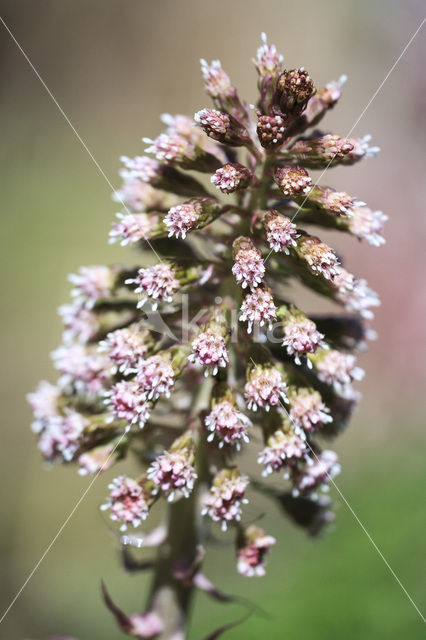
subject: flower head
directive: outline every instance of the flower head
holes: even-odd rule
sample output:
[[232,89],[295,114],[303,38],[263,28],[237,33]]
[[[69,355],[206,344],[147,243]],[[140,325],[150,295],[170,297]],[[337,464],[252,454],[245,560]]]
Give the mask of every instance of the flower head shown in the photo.
[[106,403],[116,418],[127,421],[130,425],[137,424],[142,428],[150,417],[151,409],[151,404],[148,400],[145,390],[134,380],[121,380],[114,385],[106,394]]
[[318,377],[323,382],[334,386],[337,391],[344,390],[355,380],[361,380],[365,372],[356,365],[356,357],[352,354],[345,353],[335,350],[329,350],[323,352],[319,357],[316,363],[316,367],[318,371]]
[[187,233],[195,227],[203,210],[199,202],[193,201],[188,203],[177,205],[169,210],[164,220],[165,225],[169,228],[169,237],[174,236],[179,237],[180,234],[183,240],[185,238]]
[[249,409],[255,411],[259,408],[269,411],[270,407],[280,404],[283,400],[286,401],[286,392],[287,386],[279,370],[272,366],[266,366],[256,365],[250,370],[247,381],[245,386],[244,393]]
[[302,465],[293,469],[291,478],[294,486],[293,495],[305,494],[314,491],[319,488],[324,487],[340,472],[340,466],[338,463],[338,458],[336,453],[330,450],[325,450]]
[[241,440],[247,443],[249,442],[247,431],[251,424],[249,418],[239,411],[237,407],[233,403],[225,399],[216,403],[209,414],[205,417],[205,425],[211,433],[206,440],[211,441],[216,437],[219,441],[219,448],[222,448],[224,444],[235,444],[239,449]]
[[251,182],[253,178],[252,172],[246,167],[238,163],[228,163],[216,170],[215,174],[211,178],[211,182],[221,191],[228,194],[240,189],[246,188]]
[[143,393],[148,400],[156,400],[162,395],[169,397],[171,388],[173,387],[175,380],[175,374],[170,354],[166,352],[149,357],[145,360],[141,360],[138,365],[136,379]]
[[81,267],[78,274],[70,274],[69,279],[74,287],[70,294],[90,308],[100,299],[110,297],[115,281],[115,275],[109,267],[99,265],[87,267]]
[[107,502],[102,507],[103,510],[108,509],[112,510],[110,516],[112,520],[122,523],[121,530],[125,531],[129,525],[135,527],[139,526],[141,522],[147,518],[149,512],[150,496],[144,490],[140,484],[131,478],[122,475],[114,479],[109,486],[110,492]]
[[254,324],[258,325],[262,327],[265,325],[271,327],[273,322],[276,318],[276,307],[274,303],[272,294],[269,288],[259,287],[245,297],[241,305],[239,319],[244,322],[247,322],[247,330],[250,335]]
[[302,196],[310,191],[312,185],[312,181],[307,171],[303,167],[297,166],[279,166],[275,169],[274,178],[276,183],[286,197]]
[[276,252],[282,251],[287,254],[290,254],[290,247],[297,247],[296,238],[298,237],[297,228],[295,224],[291,222],[290,218],[280,214],[278,211],[270,209],[263,218],[263,223],[265,228],[267,241],[271,249],[272,249]]
[[270,548],[276,544],[276,540],[271,536],[266,534],[263,529],[254,525],[249,525],[245,530],[237,551],[237,568],[239,573],[247,577],[261,577],[265,575],[266,557],[270,550]]
[[289,416],[292,423],[304,431],[311,432],[325,424],[332,422],[332,418],[329,410],[324,403],[318,391],[306,388],[299,388],[289,395],[289,404],[290,402]]
[[249,238],[241,237],[234,241],[234,263],[232,270],[237,282],[241,285],[243,289],[247,288],[254,289],[261,283],[265,272],[265,268],[261,254],[256,248]]
[[267,441],[267,446],[258,455],[258,463],[265,467],[262,475],[266,476],[274,472],[278,472],[286,466],[291,466],[298,460],[302,459],[306,454],[307,448],[305,440],[289,428],[285,431],[279,430],[269,437]]
[[192,491],[197,476],[193,466],[193,452],[184,448],[165,452],[156,458],[147,471],[147,477],[155,484],[154,494],[160,490],[168,496],[168,500],[172,501],[176,494],[180,494],[187,498]]
[[314,322],[302,315],[289,313],[284,322],[283,331],[284,335],[283,344],[286,348],[289,355],[294,356],[296,364],[300,364],[300,358],[310,353],[315,353],[318,347],[322,345],[323,334],[318,331]]
[[118,329],[108,334],[105,339],[99,343],[101,351],[106,353],[115,366],[115,371],[126,373],[130,372],[142,359],[147,353],[149,346],[149,333],[146,329],[142,329],[139,325],[134,324],[122,329]]
[[212,326],[199,333],[192,343],[192,352],[188,357],[189,361],[207,367],[206,372],[207,376],[210,368],[214,376],[218,371],[219,367],[226,367],[229,361],[226,339],[219,330],[217,326]]
[[175,293],[179,290],[180,286],[175,270],[169,263],[161,263],[156,265],[140,269],[139,270],[136,277],[127,281],[128,284],[136,284],[135,293],[142,294],[137,307],[142,307],[148,298],[152,299],[152,306],[154,310],[158,307],[158,302],[171,302]]
[[242,475],[235,469],[230,470],[224,469],[215,476],[213,484],[210,491],[204,499],[203,504],[203,514],[207,514],[216,522],[220,522],[223,530],[227,530],[227,524],[234,520],[240,521],[242,512],[241,505],[248,501],[244,497],[246,488],[248,484],[248,478]]

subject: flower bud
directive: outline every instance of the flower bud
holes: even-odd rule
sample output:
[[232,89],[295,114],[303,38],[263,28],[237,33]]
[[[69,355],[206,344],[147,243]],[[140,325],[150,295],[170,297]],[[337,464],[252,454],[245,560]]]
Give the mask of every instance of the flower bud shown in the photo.
[[229,194],[235,191],[246,188],[253,182],[255,178],[253,173],[246,167],[238,163],[228,163],[219,168],[211,178],[211,182],[224,193]]
[[[310,353],[315,353],[318,347],[322,346],[324,335],[317,330],[315,323],[304,314],[294,307],[288,308],[283,305],[277,310],[277,316],[282,322],[282,328],[284,336],[282,345],[286,347],[288,355],[294,356],[294,360],[297,365],[301,365],[301,358]],[[308,360],[308,366],[312,363]]]
[[233,246],[234,264],[232,268],[232,272],[236,279],[237,283],[241,285],[243,289],[248,287],[253,290],[261,283],[265,273],[265,268],[260,251],[256,248],[250,239],[242,236],[234,241]]
[[245,491],[249,481],[248,477],[241,475],[237,469],[224,469],[215,475],[213,484],[203,502],[202,514],[210,516],[213,521],[221,523],[222,530],[226,531],[228,523],[234,520],[239,521],[242,514],[241,505],[248,502],[244,497]]
[[245,398],[249,409],[255,412],[259,408],[269,411],[272,406],[275,406],[287,401],[286,393],[287,385],[280,370],[272,365],[262,365],[258,364],[249,369],[244,391]]
[[249,525],[242,534],[238,542],[237,559],[237,568],[239,573],[247,577],[260,577],[265,575],[265,568],[266,564],[265,557],[269,552],[270,548],[276,544],[275,538],[266,534],[263,529],[254,525]]
[[210,371],[215,376],[218,372],[219,368],[223,368],[227,366],[229,362],[229,358],[227,346],[228,334],[228,329],[226,319],[219,307],[212,311],[212,316],[192,343],[192,351],[188,358],[190,362],[201,365],[205,367],[204,375],[207,377]]
[[226,444],[235,445],[237,450],[239,450],[241,441],[248,443],[247,429],[251,426],[251,422],[248,417],[238,410],[232,393],[226,388],[220,390],[213,399],[211,411],[206,417],[204,422],[206,427],[210,433],[206,441],[211,442],[216,438],[219,442],[218,446],[220,450]]
[[272,434],[267,440],[267,446],[258,454],[258,463],[265,467],[261,474],[266,477],[274,472],[279,472],[285,467],[294,465],[296,461],[304,458],[307,451],[306,440],[299,435],[287,424],[283,429],[279,429]]
[[320,275],[327,280],[333,280],[339,272],[339,261],[335,253],[324,243],[320,241],[317,237],[305,235],[301,235],[297,240],[296,253],[306,264],[313,275]]
[[110,492],[107,502],[101,508],[102,510],[111,509],[110,518],[115,521],[123,523],[119,529],[124,532],[130,524],[134,527],[139,526],[141,522],[147,518],[150,506],[153,502],[152,493],[149,484],[145,481],[137,482],[131,478],[124,476],[116,477],[109,486]]
[[241,305],[240,311],[239,320],[243,322],[247,322],[247,331],[250,335],[255,324],[261,327],[266,325],[271,329],[272,323],[276,318],[276,307],[273,300],[273,296],[271,290],[267,287],[262,286],[255,289],[245,297]]
[[192,199],[182,204],[177,205],[169,210],[164,220],[164,224],[169,230],[169,237],[175,236],[178,238],[180,234],[184,240],[187,233],[193,230],[203,228],[220,215],[222,209],[219,203],[213,198],[206,197],[201,199]]
[[251,143],[250,137],[246,129],[232,116],[224,112],[213,109],[209,109],[205,108],[195,114],[194,119],[202,128],[208,136],[217,141],[232,146],[244,146]]
[[284,123],[284,119],[279,115],[258,115],[257,133],[261,146],[266,149],[273,150],[279,147],[285,142],[286,134],[286,129]]
[[165,452],[156,458],[147,471],[147,477],[154,483],[153,495],[156,495],[160,490],[166,495],[169,502],[173,501],[176,495],[188,498],[193,489],[195,481],[197,477],[193,466],[194,460],[194,451],[192,439],[186,433],[182,437],[175,441],[170,450]]
[[303,167],[290,165],[288,166],[276,166],[274,173],[274,180],[286,197],[302,196],[308,193],[312,186],[312,181],[307,171]]
[[316,90],[310,77],[304,67],[283,72],[279,78],[277,86],[276,97],[276,104],[279,108],[286,118],[293,118],[301,114],[305,108],[310,98],[315,94]]
[[307,388],[299,388],[293,387],[289,389],[288,397],[290,407],[289,412],[289,416],[292,423],[301,429],[308,432],[312,432],[318,428],[325,424],[331,423],[334,419],[329,415],[330,411],[323,402],[321,396],[317,391]]
[[279,212],[271,208],[264,216],[262,221],[266,232],[266,237],[270,248],[276,252],[280,252],[281,251],[288,255],[290,252],[290,247],[297,247],[296,239],[298,236],[296,225],[291,222],[290,218],[280,214]]

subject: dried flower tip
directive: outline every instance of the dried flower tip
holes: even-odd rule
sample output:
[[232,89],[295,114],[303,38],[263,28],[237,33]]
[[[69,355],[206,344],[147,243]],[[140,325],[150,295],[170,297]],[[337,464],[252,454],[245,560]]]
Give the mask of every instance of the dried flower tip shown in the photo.
[[296,461],[305,457],[307,449],[306,441],[289,428],[287,431],[277,430],[273,435],[268,438],[266,447],[258,454],[258,463],[264,466],[262,476],[267,476],[274,472],[279,472],[286,466],[290,466],[294,465]]
[[152,480],[156,488],[153,492],[154,496],[160,490],[167,496],[169,501],[174,500],[176,493],[188,498],[193,489],[194,483],[197,477],[193,465],[194,456],[192,450],[182,449],[177,450],[167,451],[157,457],[147,471],[147,477]]
[[111,509],[110,516],[112,520],[123,523],[120,529],[124,532],[129,524],[135,527],[139,526],[141,522],[147,518],[149,511],[150,501],[150,496],[146,494],[140,484],[134,480],[123,475],[115,478],[109,486],[110,493],[106,503],[101,508],[102,510]]
[[358,313],[365,319],[372,319],[374,315],[370,308],[380,306],[380,301],[377,293],[370,288],[365,279],[357,279],[341,267],[333,283],[338,289],[335,298],[344,305],[347,311]]
[[93,307],[96,302],[101,299],[110,297],[115,284],[115,275],[109,267],[101,265],[94,265],[96,266],[81,267],[78,274],[70,274],[68,279],[74,285],[74,289],[71,291],[71,295],[77,300],[89,308]]
[[246,476],[242,476],[236,469],[230,470],[224,469],[215,476],[213,484],[208,495],[204,498],[203,503],[202,516],[207,514],[216,522],[221,522],[221,527],[224,532],[227,528],[227,523],[234,520],[240,521],[242,512],[241,505],[247,502],[244,496],[249,480]]
[[285,196],[289,197],[300,196],[308,193],[312,187],[312,181],[307,171],[303,167],[297,166],[279,166],[275,168],[274,175],[274,180]]
[[207,328],[196,337],[192,344],[192,353],[187,357],[190,362],[199,364],[207,367],[204,374],[207,376],[210,369],[213,375],[217,374],[219,367],[226,367],[229,362],[229,357],[227,349],[226,339],[220,327],[214,323],[214,325]]
[[335,350],[327,350],[318,355],[318,360],[314,360],[318,375],[319,380],[334,387],[337,392],[345,392],[348,386],[354,381],[358,381],[363,378],[364,372],[360,367],[356,366],[356,356]]
[[234,117],[227,113],[213,109],[209,109],[205,108],[196,113],[194,117],[196,123],[200,125],[207,135],[216,141],[233,146],[242,146],[251,141],[247,131]]
[[286,131],[283,118],[278,115],[273,116],[269,115],[259,115],[257,126],[257,133],[261,146],[267,149],[274,149],[281,145],[285,141]]
[[278,80],[277,91],[277,101],[281,112],[287,116],[295,116],[300,115],[306,106],[310,98],[315,94],[316,90],[310,77],[306,70],[302,67],[299,69],[295,69],[283,72]]
[[275,538],[266,534],[264,530],[254,525],[249,525],[244,532],[237,551],[237,569],[239,573],[247,577],[261,577],[265,575],[266,557],[270,550],[270,548],[276,544]]
[[260,76],[263,77],[270,75],[274,76],[280,74],[283,60],[283,56],[277,52],[275,45],[268,45],[267,41],[267,37],[265,33],[261,33],[262,44],[257,51],[257,57],[254,61],[254,63]]
[[174,207],[170,209],[164,220],[165,225],[169,228],[169,237],[175,236],[178,238],[180,234],[183,239],[185,239],[187,233],[196,227],[202,213],[202,205],[195,200],[191,201]]
[[149,183],[154,180],[157,176],[161,166],[160,163],[153,159],[146,156],[137,156],[133,158],[130,158],[126,156],[121,156],[120,159],[125,167],[120,173],[124,179],[138,179],[145,183]]
[[269,288],[259,287],[245,297],[241,305],[239,319],[240,321],[247,322],[247,331],[250,335],[254,324],[261,326],[267,325],[271,329],[273,321],[276,319],[276,307],[274,303],[272,293]]
[[323,402],[320,394],[314,390],[306,388],[299,388],[294,392],[289,394],[289,399],[290,405],[289,416],[292,423],[305,431],[311,432],[325,424],[333,422],[333,420],[328,409]]
[[328,280],[332,280],[339,274],[339,261],[336,255],[330,247],[315,237],[311,236],[302,236],[297,240],[298,248],[298,253],[306,262],[309,268],[314,275],[320,275]]
[[112,412],[114,416],[120,420],[124,420],[131,424],[138,424],[141,429],[148,420],[150,416],[152,405],[147,399],[145,391],[141,387],[135,380],[128,381],[119,381],[109,390],[105,394],[106,398],[105,402]]
[[46,421],[51,418],[57,415],[58,409],[58,403],[60,396],[60,391],[57,386],[53,385],[46,381],[41,381],[35,390],[27,395],[27,400],[33,413],[35,420],[31,426],[33,432],[38,433],[42,430]]
[[321,487],[324,491],[327,490],[327,483],[331,481],[340,471],[337,454],[330,450],[325,450],[308,463],[300,468],[295,468],[291,478],[294,485],[293,495],[295,496],[312,492]]
[[165,352],[152,356],[145,360],[140,361],[137,370],[137,381],[143,393],[148,400],[153,401],[157,400],[161,395],[170,396],[170,391],[174,384],[175,380],[175,373],[172,364],[171,356],[166,351]]
[[141,329],[139,325],[134,324],[127,327],[110,332],[103,341],[99,342],[99,350],[105,352],[115,365],[115,371],[119,371],[126,374],[132,371],[137,364],[147,353],[149,346],[149,333],[146,329]]
[[241,164],[237,163],[228,163],[219,168],[211,178],[211,182],[224,193],[228,194],[240,189],[244,189],[250,185],[254,177],[252,172],[248,168]]
[[249,238],[239,237],[233,242],[234,264],[232,268],[232,272],[236,279],[237,283],[241,285],[243,289],[248,287],[253,290],[261,283],[265,273],[265,266],[260,251],[257,249]]
[[374,246],[380,246],[385,243],[385,239],[383,236],[383,229],[384,223],[389,217],[380,211],[373,211],[367,207],[363,206],[356,206],[352,211],[352,217],[348,222],[348,226],[351,233],[360,239],[365,240],[370,244]]
[[323,187],[315,186],[310,192],[308,196],[309,202],[335,216],[352,216],[352,211],[355,206],[360,206],[365,204],[355,200],[345,192],[339,192],[329,187]]
[[236,94],[235,87],[233,86],[229,77],[223,69],[219,60],[215,60],[209,65],[205,59],[200,59],[202,75],[205,83],[205,88],[208,94],[213,98],[235,98]]
[[128,279],[125,284],[136,284],[135,293],[144,294],[139,301],[137,307],[139,308],[143,306],[148,298],[152,299],[152,307],[155,311],[159,302],[171,302],[175,293],[179,290],[180,286],[179,280],[177,279],[175,270],[169,263],[161,263],[156,265],[140,269],[135,279]]
[[76,301],[71,304],[63,305],[58,309],[58,313],[61,317],[64,324],[65,330],[63,334],[63,341],[67,343],[76,340],[84,344],[90,341],[97,333],[100,327],[99,321],[97,315],[90,309],[81,305],[80,301]]
[[376,156],[380,152],[380,147],[376,146],[370,146],[369,143],[371,140],[371,135],[367,134],[362,138],[352,138],[348,140],[352,144],[353,148],[348,154],[345,159],[344,164],[353,164],[357,162],[363,158],[371,158]]
[[44,457],[48,460],[53,461],[59,458],[66,462],[73,460],[81,445],[81,437],[88,424],[87,419],[79,413],[73,410],[67,409],[65,415],[54,415],[45,420],[42,430],[39,437],[38,447]]
[[130,244],[134,244],[165,233],[164,229],[162,226],[160,216],[154,213],[131,213],[127,214],[117,213],[118,222],[114,222],[109,235],[109,241],[111,244],[119,241],[121,246],[125,246]]
[[276,210],[271,209],[264,215],[263,222],[266,233],[266,237],[270,248],[277,252],[282,251],[287,254],[290,254],[290,246],[297,247],[296,238],[298,237],[296,225],[291,222],[290,218],[282,215]]
[[258,408],[262,408],[269,412],[270,406],[275,406],[282,403],[282,401],[287,402],[286,390],[287,386],[279,370],[272,366],[268,366],[256,365],[250,370],[247,381],[245,386],[244,393],[249,409],[256,412]]
[[205,425],[210,432],[206,441],[211,442],[216,436],[219,441],[219,448],[222,448],[224,444],[236,444],[236,447],[239,451],[241,439],[248,444],[247,428],[251,426],[251,422],[248,417],[238,410],[236,406],[228,400],[222,400],[214,405],[210,413],[205,419]]

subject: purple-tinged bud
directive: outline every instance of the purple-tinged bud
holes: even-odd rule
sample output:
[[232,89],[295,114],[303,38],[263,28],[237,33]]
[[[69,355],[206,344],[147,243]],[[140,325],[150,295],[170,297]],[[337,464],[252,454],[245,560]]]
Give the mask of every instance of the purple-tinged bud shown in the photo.
[[352,209],[352,215],[348,223],[348,228],[352,234],[374,246],[380,246],[384,244],[385,240],[383,236],[383,230],[384,222],[389,218],[381,211],[373,211],[367,207],[363,206],[357,206]]
[[71,304],[63,305],[59,307],[58,312],[63,322],[65,329],[63,333],[63,341],[67,343],[75,340],[84,344],[90,341],[98,333],[100,326],[98,316],[90,309],[85,306],[82,306],[80,302],[76,301]]
[[364,376],[364,372],[360,367],[356,366],[356,357],[352,354],[342,352],[329,349],[331,350],[322,350],[310,357],[316,368],[319,380],[327,384],[332,385],[337,393],[344,393],[349,390],[352,382],[361,380]]
[[255,65],[260,77],[263,78],[267,76],[275,76],[280,74],[283,60],[283,56],[278,53],[275,45],[268,45],[267,41],[267,37],[265,33],[261,33],[262,44],[257,51],[257,56],[254,62]]
[[365,319],[372,319],[374,315],[370,308],[380,306],[380,301],[378,295],[374,290],[370,289],[365,279],[358,279],[341,267],[332,284],[338,289],[335,295],[335,299],[345,306],[346,311],[358,313]]
[[250,410],[256,411],[260,408],[269,411],[271,406],[275,406],[287,401],[286,391],[287,386],[279,369],[271,365],[258,365],[251,368],[248,374],[247,381],[244,390],[244,395]]
[[66,409],[65,415],[54,415],[48,418],[45,422],[39,437],[38,447],[44,457],[51,462],[59,459],[69,463],[74,458],[81,445],[81,441],[83,433],[88,424],[88,420],[84,416],[72,409]]
[[115,478],[109,486],[110,493],[106,503],[102,505],[101,510],[111,509],[110,518],[114,521],[123,523],[120,528],[121,531],[125,531],[129,525],[136,527],[140,525],[142,521],[146,519],[148,515],[150,506],[153,501],[151,492],[148,487],[147,483],[139,483],[132,479],[123,475]]
[[276,166],[274,173],[274,179],[277,185],[286,197],[302,196],[308,193],[312,187],[312,181],[307,171],[303,167],[290,165],[288,166]]
[[325,450],[313,459],[306,463],[301,467],[297,467],[293,470],[291,479],[294,487],[293,492],[293,496],[309,493],[320,488],[325,491],[328,489],[328,484],[340,471],[337,454],[330,450]]
[[137,423],[141,429],[148,420],[150,416],[152,407],[152,403],[147,400],[146,393],[135,380],[118,381],[112,388],[105,393],[106,398],[105,403],[117,419],[126,421],[131,425]]
[[224,193],[229,194],[237,190],[247,188],[254,180],[254,174],[245,166],[238,163],[228,163],[219,168],[211,178],[211,182]]
[[301,429],[308,432],[312,432],[325,424],[333,422],[333,418],[329,415],[330,411],[323,402],[321,396],[317,391],[307,388],[290,388],[288,396],[290,405],[289,416],[292,423]]
[[234,520],[239,521],[242,514],[241,505],[248,502],[244,497],[245,491],[249,481],[248,477],[241,475],[237,469],[224,469],[216,474],[211,488],[208,494],[204,497],[203,504],[202,515],[208,515],[216,522],[221,522],[222,531],[226,531],[228,523]]
[[266,534],[264,530],[254,525],[249,525],[242,534],[241,538],[238,542],[237,557],[237,568],[238,572],[246,577],[261,577],[265,575],[266,560],[265,557],[269,552],[271,547],[276,544],[276,540],[271,536]]
[[248,417],[238,410],[232,395],[229,391],[213,401],[213,405],[211,411],[205,418],[205,426],[211,432],[208,436],[207,441],[212,442],[216,437],[219,441],[218,447],[221,448],[226,444],[234,445],[238,451],[241,445],[241,441],[248,443],[247,429],[251,426],[251,422]]
[[35,390],[27,395],[27,400],[33,413],[34,421],[31,426],[31,428],[34,433],[39,433],[43,428],[46,422],[47,421],[58,414],[58,404],[60,397],[60,391],[58,387],[46,381],[41,381]]
[[172,356],[170,352],[165,351],[152,356],[145,360],[141,360],[138,365],[136,379],[139,386],[145,397],[150,401],[155,401],[163,394],[166,398],[170,397],[170,389],[174,386],[175,378],[175,372],[172,362]]
[[[282,305],[277,312],[277,316],[282,322],[282,328],[284,336],[282,345],[286,347],[288,355],[294,356],[294,360],[297,365],[301,365],[301,358],[316,352],[318,348],[323,345],[323,341],[324,335],[318,331],[314,322],[308,318],[301,312],[294,308],[289,309]],[[311,365],[309,359],[306,364]]]
[[167,497],[169,501],[173,501],[176,495],[188,498],[193,489],[197,475],[194,468],[194,452],[192,440],[185,433],[182,437],[175,441],[170,450],[166,451],[155,459],[148,469],[147,476],[155,486],[153,493],[154,496],[161,490]]
[[283,144],[286,138],[286,129],[284,123],[284,119],[278,115],[259,115],[257,126],[257,133],[261,146],[266,149],[275,149]]
[[261,474],[265,477],[275,472],[279,472],[285,467],[294,465],[299,460],[305,458],[307,451],[307,446],[305,440],[297,434],[288,426],[284,431],[280,429],[276,431],[267,440],[267,446],[258,454],[258,463],[265,467]]
[[141,328],[137,323],[121,329],[108,333],[105,339],[99,343],[99,351],[105,352],[114,364],[113,371],[115,372],[119,371],[125,374],[132,372],[141,359],[146,355],[151,345],[152,340],[148,330]]
[[290,252],[290,247],[297,247],[296,239],[299,237],[296,225],[291,222],[290,218],[287,217],[272,209],[267,211],[263,219],[263,223],[266,233],[266,237],[270,248],[276,252],[280,252],[281,251],[288,255]]
[[315,94],[316,90],[310,77],[304,67],[300,67],[302,68],[285,71],[281,75],[278,81],[276,93],[276,103],[282,113],[287,117],[294,118],[302,113],[311,97]]
[[307,197],[307,206],[313,205],[326,212],[334,216],[352,216],[352,212],[355,206],[361,206],[365,204],[355,200],[345,192],[339,192],[329,187],[314,186],[310,191]]
[[70,274],[68,278],[70,282],[75,286],[70,295],[90,309],[99,300],[111,297],[116,281],[116,273],[109,267],[101,265],[93,265],[95,266],[80,267],[78,274]]
[[244,298],[240,310],[239,320],[243,322],[247,322],[247,331],[250,335],[254,324],[261,326],[267,325],[271,329],[273,321],[276,319],[276,307],[273,300],[273,296],[271,290],[266,287],[258,287]]
[[232,268],[232,272],[235,277],[237,282],[244,289],[248,287],[252,290],[259,286],[265,274],[265,266],[260,251],[254,245],[250,239],[241,236],[234,241],[233,246],[234,264]]
[[339,274],[339,261],[336,255],[331,248],[316,237],[304,235],[298,238],[296,251],[299,257],[303,259],[306,263],[311,272],[315,275],[320,275],[328,280],[332,280]]
[[160,237],[165,237],[167,234],[167,230],[164,226],[161,216],[157,213],[117,213],[118,222],[113,222],[113,227],[109,235],[109,241],[111,245],[119,240],[121,246],[138,243],[139,242]]
[[218,110],[205,108],[196,113],[194,117],[195,121],[199,124],[208,136],[217,141],[232,146],[243,146],[251,143],[250,137],[247,131],[232,115]]
[[193,230],[203,228],[209,224],[219,216],[222,210],[220,205],[215,198],[206,197],[199,199],[192,199],[182,204],[177,205],[169,210],[164,220],[164,224],[169,230],[169,237],[175,236],[185,238],[187,233]]

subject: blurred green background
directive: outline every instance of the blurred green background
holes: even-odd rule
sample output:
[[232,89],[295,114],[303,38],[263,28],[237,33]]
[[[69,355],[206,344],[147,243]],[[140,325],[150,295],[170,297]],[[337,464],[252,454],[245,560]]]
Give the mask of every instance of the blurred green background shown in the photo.
[[[141,136],[155,136],[160,130],[159,113],[191,113],[209,104],[202,90],[198,58],[219,58],[245,98],[254,100],[256,76],[252,63],[262,30],[284,55],[287,67],[306,65],[318,87],[346,72],[349,77],[341,104],[329,115],[324,127],[344,136],[349,131],[425,15],[424,2],[381,0],[340,1],[146,0],[3,0],[1,14],[115,187],[117,183],[118,156],[142,151]],[[61,326],[54,311],[68,296],[67,274],[83,264],[130,260],[130,252],[107,245],[107,232],[116,210],[108,186],[7,33],[0,24],[2,228],[1,241],[2,311],[0,388],[2,417],[1,478],[1,606],[4,611],[90,482],[69,469],[44,470],[29,427],[30,415],[24,397],[40,378],[54,379],[48,354],[60,341]],[[358,124],[353,135],[371,134],[382,150],[378,158],[349,168],[331,170],[325,181],[385,211],[390,217],[385,248],[377,249],[338,237],[332,238],[337,249],[347,252],[349,269],[365,277],[383,299],[374,324],[380,337],[360,359],[368,375],[361,386],[364,397],[348,431],[335,443],[344,470],[336,483],[416,603],[424,609],[426,591],[422,564],[426,519],[424,507],[424,359],[426,299],[425,256],[426,43],[424,26]],[[346,506],[331,491],[339,506],[333,530],[319,541],[311,541],[267,505],[264,526],[278,538],[265,579],[249,581],[235,574],[232,544],[210,550],[205,573],[228,593],[244,594],[266,610],[268,617],[256,616],[224,635],[230,639],[254,638],[414,640],[425,636],[421,619]],[[102,576],[116,601],[129,613],[141,609],[147,587],[145,576],[123,574],[111,534],[98,508],[115,467],[97,480],[0,626],[0,636],[8,640],[35,639],[57,634],[108,640],[122,637],[100,599],[99,581]],[[241,606],[211,604],[203,594],[197,599],[190,639],[198,640],[219,624],[243,614]],[[258,513],[254,503],[248,514]]]

